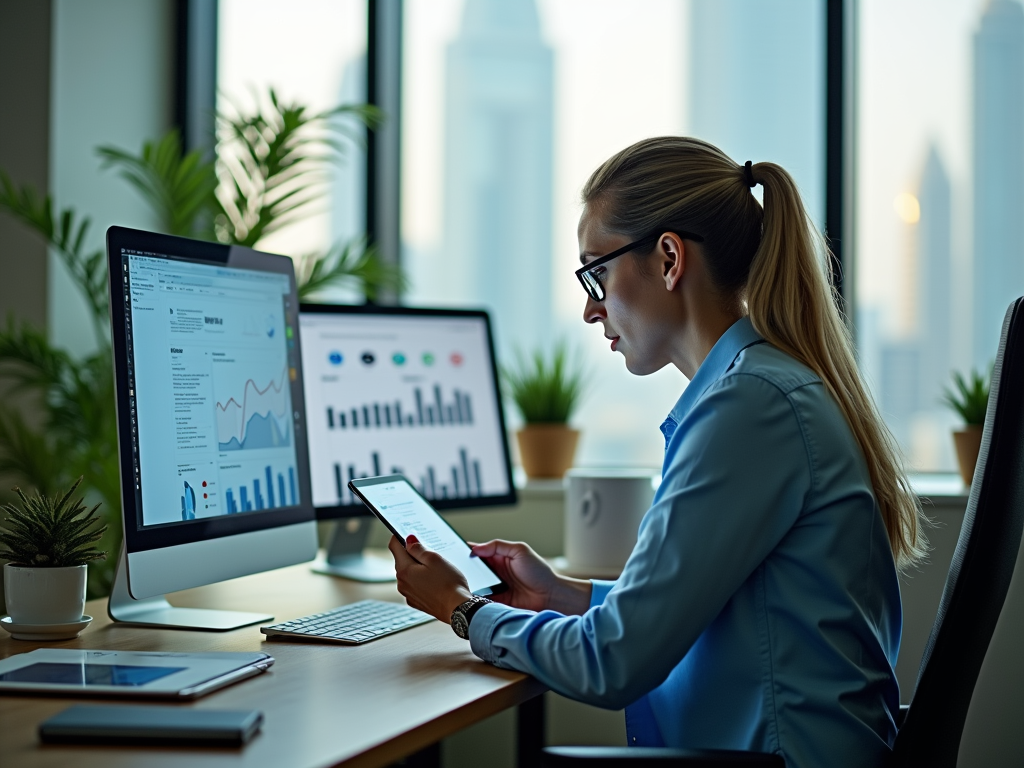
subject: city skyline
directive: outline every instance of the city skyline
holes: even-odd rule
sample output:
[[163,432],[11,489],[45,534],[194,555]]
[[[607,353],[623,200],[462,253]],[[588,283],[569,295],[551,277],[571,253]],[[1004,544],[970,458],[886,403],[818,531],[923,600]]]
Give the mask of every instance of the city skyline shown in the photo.
[[[608,354],[600,334],[580,323],[580,292],[572,276],[579,189],[589,172],[613,152],[644,136],[671,133],[697,134],[723,147],[738,161],[776,160],[794,174],[817,224],[823,207],[823,134],[814,129],[823,119],[823,11],[800,0],[778,3],[774,15],[733,0],[651,1],[640,10],[612,0],[536,0],[541,39],[555,52],[551,220],[546,277],[551,285],[552,329],[564,330],[594,363],[602,384],[591,404],[619,413],[618,399],[645,400],[639,405],[627,404],[618,426],[597,437],[589,430],[582,450],[604,457],[625,425],[658,421],[685,383],[673,370],[640,380],[621,370],[621,359]],[[923,174],[933,147],[951,186],[948,369],[966,370],[973,358],[974,337],[973,240],[973,90],[975,38],[986,6],[984,0],[867,0],[859,5],[856,230],[856,329],[860,356],[881,403],[881,343],[903,337],[901,317],[928,292],[909,242],[924,239],[929,203]],[[459,37],[465,5],[461,0],[407,1],[406,10],[403,200],[403,257],[414,284],[408,300],[420,304],[443,303],[450,294],[440,283],[450,262],[445,245],[445,50]],[[266,82],[322,108],[338,102],[342,75],[365,50],[355,41],[336,69],[337,48],[311,78],[298,64],[313,54],[303,48],[284,58],[287,68],[255,54],[222,70],[231,76],[224,90],[245,93],[238,83]],[[906,438],[914,445],[948,441],[948,429],[923,393]],[[325,218],[312,235],[289,230],[265,244],[268,250],[294,252],[335,239],[338,230]],[[921,224],[910,226],[893,207],[893,198],[908,193],[920,201]],[[238,10],[236,52],[258,52],[258,27],[245,25]],[[913,391],[937,384],[923,347]],[[639,455],[656,458],[658,445],[636,449]],[[795,125],[808,131],[803,139],[789,127]],[[909,27],[919,31],[911,41],[904,34]],[[615,56],[594,56],[593,51],[615,51]],[[931,427],[913,426],[926,416]],[[920,323],[937,328],[935,318]],[[782,41],[765,48],[763,40]],[[317,83],[334,82],[326,91]]]
[[1024,8],[1013,0],[991,0],[983,12],[974,38],[973,171],[973,318],[972,359],[977,368],[986,371],[993,361],[1005,312],[1010,302],[1024,291],[1024,111]]
[[[445,107],[443,231],[443,257],[438,277],[443,280],[450,300],[488,307],[506,360],[513,348],[531,349],[551,328],[552,310],[550,268],[552,257],[553,115],[553,51],[542,41],[540,21],[534,0],[466,0],[458,37],[447,47],[445,66]],[[529,302],[530,312],[522,312],[524,301]]]

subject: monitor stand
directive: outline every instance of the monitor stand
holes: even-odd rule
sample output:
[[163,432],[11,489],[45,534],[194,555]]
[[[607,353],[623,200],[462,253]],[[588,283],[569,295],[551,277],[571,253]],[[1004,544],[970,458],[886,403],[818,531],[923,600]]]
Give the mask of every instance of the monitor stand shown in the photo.
[[336,576],[364,583],[379,583],[396,581],[394,562],[391,557],[384,558],[364,552],[364,548],[375,519],[367,516],[350,518],[336,522],[323,558],[319,558],[312,566],[314,572]]
[[129,595],[125,547],[122,543],[111,592],[108,603],[108,615],[116,622],[127,624],[161,628],[215,631],[226,631],[273,620],[273,616],[261,614],[221,610],[174,607],[163,596],[159,596],[138,600]]

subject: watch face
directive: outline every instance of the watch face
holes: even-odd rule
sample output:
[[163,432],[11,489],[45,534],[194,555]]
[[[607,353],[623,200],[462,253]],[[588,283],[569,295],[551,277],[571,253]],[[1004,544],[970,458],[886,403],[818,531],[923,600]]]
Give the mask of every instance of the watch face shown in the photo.
[[458,636],[464,639],[468,637],[468,624],[464,615],[462,612],[457,610],[453,615],[451,624],[453,629]]

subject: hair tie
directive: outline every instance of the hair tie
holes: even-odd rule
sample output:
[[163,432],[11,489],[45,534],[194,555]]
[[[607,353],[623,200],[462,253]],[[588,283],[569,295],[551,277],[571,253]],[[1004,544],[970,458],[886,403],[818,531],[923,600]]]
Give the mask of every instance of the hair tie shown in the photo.
[[753,177],[752,168],[752,163],[748,159],[743,167],[744,177],[747,184],[752,189],[757,183]]

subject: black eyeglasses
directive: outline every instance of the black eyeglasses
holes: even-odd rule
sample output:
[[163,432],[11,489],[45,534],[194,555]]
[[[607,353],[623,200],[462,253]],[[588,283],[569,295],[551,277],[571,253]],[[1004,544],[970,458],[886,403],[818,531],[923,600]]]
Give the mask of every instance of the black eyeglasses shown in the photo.
[[661,230],[657,233],[649,235],[637,241],[628,244],[606,255],[593,260],[576,271],[576,275],[587,294],[595,301],[599,302],[603,301],[606,295],[602,281],[605,271],[605,265],[610,261],[643,245],[652,244],[667,232],[671,232],[684,240],[688,239],[700,243],[705,239],[699,235],[682,231]]

